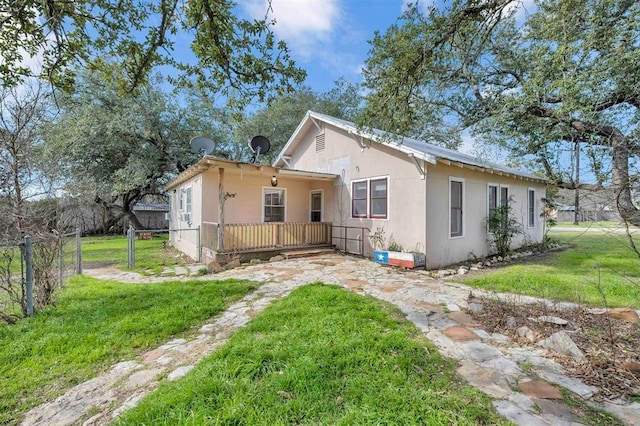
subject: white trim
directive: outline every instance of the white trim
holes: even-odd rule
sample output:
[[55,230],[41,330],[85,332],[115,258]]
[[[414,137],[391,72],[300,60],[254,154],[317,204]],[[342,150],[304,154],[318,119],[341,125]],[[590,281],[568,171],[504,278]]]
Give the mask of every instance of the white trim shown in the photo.
[[[350,219],[369,219],[369,184],[368,179],[356,179],[350,181],[349,185],[350,199]],[[366,196],[365,200],[366,204],[365,215],[364,217],[358,216],[354,216],[353,205],[353,184],[362,182],[366,182]]]
[[[526,212],[527,220],[527,227],[531,229],[536,227],[536,189],[532,187],[528,187],[527,190],[527,214]],[[533,224],[530,223],[529,218],[529,213],[530,207],[532,207],[533,211]],[[530,200],[530,192],[533,192],[533,205],[534,206],[529,206]]]
[[311,215],[313,211],[312,208],[312,196],[315,194],[320,194],[321,196],[320,218],[321,223],[324,219],[324,189],[317,189],[313,190],[309,190],[309,220],[311,223]]
[[262,186],[261,199],[261,211],[262,223],[279,223],[277,222],[265,222],[265,190],[276,191],[282,191],[284,198],[284,215],[283,222],[287,222],[287,206],[288,200],[287,189],[278,187],[266,186]]
[[[465,237],[466,226],[465,225],[465,216],[466,207],[465,202],[466,196],[465,179],[463,178],[453,176],[449,176],[447,189],[448,197],[448,209],[447,213],[448,219],[448,230],[447,228],[448,239],[460,239]],[[461,225],[462,229],[461,231],[461,235],[457,236],[452,236],[451,233],[451,182],[457,182],[461,183],[461,192],[462,190],[461,198],[462,198],[461,202],[462,206],[461,211]]]
[[[295,149],[294,143],[299,143],[298,139],[303,129],[310,121],[317,126],[316,121],[325,123],[342,130],[353,137],[360,145],[363,151],[367,145],[365,140],[360,141],[357,137],[371,141],[376,142],[406,154],[412,154],[416,157],[434,165],[439,161],[456,163],[461,167],[468,167],[473,170],[479,170],[483,172],[493,173],[504,176],[546,183],[546,179],[500,165],[487,163],[474,157],[444,148],[425,143],[425,149],[412,148],[406,143],[402,143],[404,137],[374,129],[361,129],[354,124],[337,118],[311,111],[307,111],[305,116],[271,165],[277,166],[288,152],[290,148]],[[422,142],[413,139],[409,139],[413,142]]]
[[503,185],[501,184],[499,188],[499,196],[500,194],[499,201],[499,206],[502,206],[502,188],[507,189],[507,204],[505,205],[509,206],[509,204],[508,204],[510,196],[511,196],[510,185],[507,184]]
[[[390,185],[391,180],[390,175],[377,176],[351,180],[349,185],[350,195],[350,220],[362,220],[366,219],[369,220],[388,221],[390,220],[391,196],[390,191],[391,183]],[[371,217],[371,181],[381,180],[386,178],[387,188],[387,199],[386,218],[376,217]],[[367,182],[366,209],[366,217],[354,217],[353,210],[353,183],[358,183],[361,182]]]

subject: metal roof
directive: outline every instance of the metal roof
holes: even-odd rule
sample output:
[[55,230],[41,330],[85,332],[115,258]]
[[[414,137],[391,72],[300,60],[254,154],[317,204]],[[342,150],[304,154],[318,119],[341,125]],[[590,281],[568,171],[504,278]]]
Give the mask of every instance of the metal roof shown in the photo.
[[132,208],[133,211],[156,211],[169,212],[170,208],[169,204],[165,203],[143,203],[137,202]]
[[308,111],[305,117],[273,163],[275,165],[281,162],[290,148],[294,148],[297,143],[297,138],[307,122],[319,120],[348,132],[393,148],[397,150],[422,159],[434,165],[437,161],[457,163],[489,171],[531,179],[545,182],[545,178],[534,174],[483,160],[473,156],[408,137],[396,135],[377,129],[360,129],[354,123],[324,114]]

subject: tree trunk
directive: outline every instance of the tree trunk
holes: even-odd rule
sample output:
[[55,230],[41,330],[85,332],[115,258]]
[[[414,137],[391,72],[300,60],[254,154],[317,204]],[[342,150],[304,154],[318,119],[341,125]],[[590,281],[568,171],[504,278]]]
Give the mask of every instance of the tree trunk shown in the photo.
[[134,212],[129,210],[125,212],[125,214],[131,225],[137,230],[142,230],[147,229],[139,220],[135,214]]
[[625,136],[613,136],[612,147],[613,145],[612,161],[612,183],[616,193],[617,208],[622,219],[631,224],[636,226],[640,226],[640,213],[632,201],[631,188],[629,176],[629,151],[628,140]]

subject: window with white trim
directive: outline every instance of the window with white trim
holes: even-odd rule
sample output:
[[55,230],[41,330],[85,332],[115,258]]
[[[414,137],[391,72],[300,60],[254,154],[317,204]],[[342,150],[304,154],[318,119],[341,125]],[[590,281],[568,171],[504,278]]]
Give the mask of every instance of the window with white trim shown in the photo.
[[263,212],[264,216],[264,222],[285,222],[285,193],[284,189],[263,188],[263,194],[264,208]]
[[450,178],[449,198],[450,216],[450,237],[454,238],[457,237],[462,237],[464,234],[464,223],[463,219],[464,199],[464,181],[462,180]]
[[352,218],[367,218],[367,210],[368,204],[367,193],[368,181],[360,181],[358,182],[352,182]]
[[535,227],[535,190],[533,189],[528,189],[528,226],[531,227]]
[[191,217],[192,209],[192,187],[188,187],[185,191],[185,221],[187,222],[191,222],[192,220],[192,215]]
[[352,182],[352,211],[351,218],[388,219],[388,177],[383,178],[375,178]]
[[495,216],[499,207],[503,209],[504,216],[502,219],[503,224],[505,227],[508,217],[509,195],[509,187],[501,185],[489,183],[487,186],[487,220]]
[[322,201],[323,191],[312,191],[310,197],[310,222],[322,222]]
[[498,207],[499,199],[499,185],[488,184],[488,205],[487,218],[489,219],[493,217],[496,213]]
[[370,180],[370,209],[369,218],[378,218],[387,219],[387,202],[388,198],[387,183],[387,178]]

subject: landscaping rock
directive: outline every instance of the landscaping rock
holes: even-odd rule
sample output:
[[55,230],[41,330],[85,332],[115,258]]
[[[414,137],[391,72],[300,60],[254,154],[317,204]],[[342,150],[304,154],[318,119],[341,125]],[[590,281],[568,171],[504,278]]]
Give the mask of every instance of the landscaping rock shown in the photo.
[[558,317],[552,316],[539,316],[541,317],[533,318],[527,318],[530,320],[534,322],[542,322],[549,323],[557,325],[565,326],[570,322],[566,320]]
[[628,425],[640,425],[640,403],[635,402],[625,405],[620,405],[612,403],[605,401],[604,406],[607,410],[615,415]]
[[482,304],[478,303],[470,303],[468,307],[468,311],[474,313],[479,313],[483,311],[484,307]]
[[452,312],[447,315],[450,319],[464,326],[468,326],[473,327],[479,326],[479,324],[474,321],[472,317],[467,314],[463,312],[458,311],[456,312]]
[[523,381],[518,384],[518,388],[526,395],[530,397],[538,398],[543,399],[562,399],[562,396],[558,388],[547,383],[543,381],[532,380],[530,381]]
[[469,361],[461,361],[460,366],[457,371],[463,378],[491,397],[500,399],[508,397],[511,393],[511,388],[509,382],[507,381],[502,373],[491,369],[481,367]]
[[464,327],[459,326],[449,327],[442,332],[452,340],[456,342],[464,342],[474,340],[480,340],[479,336],[471,331]]
[[508,316],[506,320],[506,323],[507,327],[513,328],[517,325],[517,321],[515,317],[511,316]]
[[440,279],[445,277],[451,275],[451,271],[447,270],[438,270],[436,274],[436,277]]
[[542,378],[546,380],[570,391],[584,399],[587,400],[593,397],[599,390],[596,388],[585,384],[580,380],[568,377],[565,375],[552,372],[550,368],[542,368],[536,367],[536,373]]
[[185,375],[194,368],[194,365],[185,365],[187,366],[183,366],[179,367],[167,375],[167,380],[172,381],[176,380],[184,376]]
[[230,263],[225,264],[224,269],[227,270],[233,269],[237,268],[241,266],[241,262],[239,259],[235,259],[229,262]]
[[216,261],[213,261],[208,264],[207,265],[207,272],[210,273],[218,273],[224,270],[220,264]]
[[546,339],[540,342],[541,345],[558,353],[570,356],[576,361],[580,361],[586,358],[584,354],[577,346],[566,332],[562,331],[553,334]]
[[536,341],[535,340],[535,335],[534,333],[529,327],[525,326],[520,326],[516,331],[519,337],[524,338],[530,342]]
[[458,267],[457,274],[460,275],[464,275],[468,273],[468,269],[466,267],[462,266],[459,269]]
[[256,258],[257,259],[251,259],[249,263],[251,265],[253,265],[262,263],[262,261],[261,260]]
[[548,399],[532,398],[535,400],[533,401],[542,411],[542,412],[550,414],[563,420],[567,422],[579,423],[580,421],[579,417],[575,415],[571,409],[565,405]]
[[446,309],[451,312],[455,312],[460,311],[460,307],[457,305],[452,303],[448,303],[446,306]]
[[284,256],[280,255],[276,255],[278,256],[274,256],[269,259],[270,262],[276,262],[284,260]]

